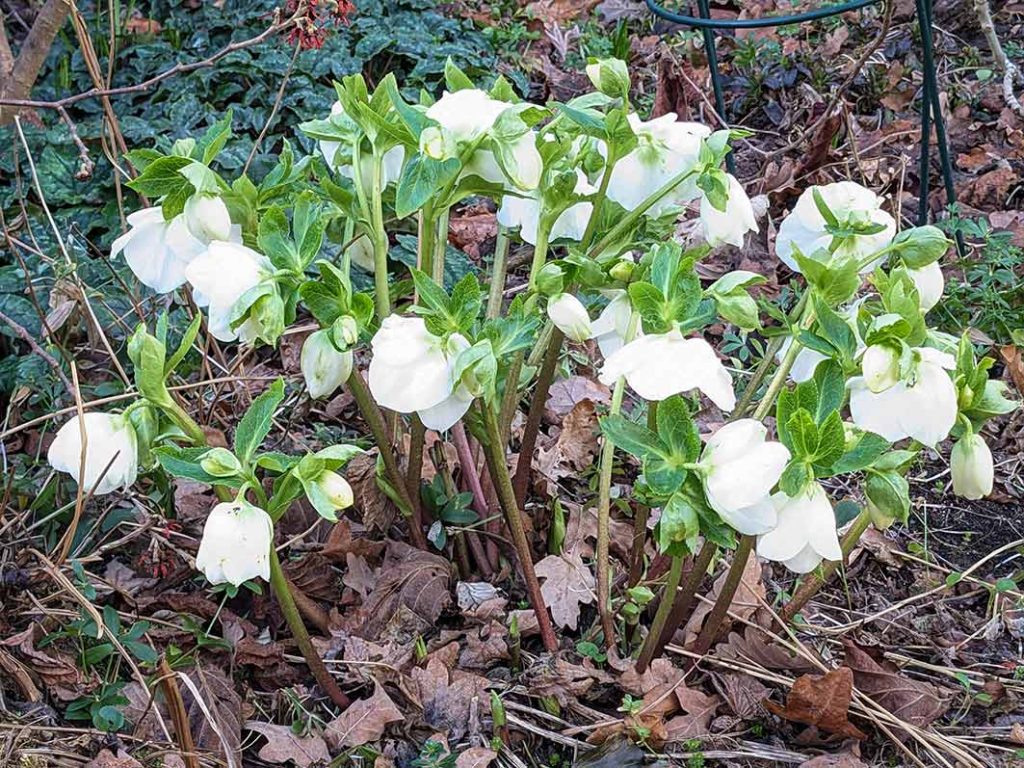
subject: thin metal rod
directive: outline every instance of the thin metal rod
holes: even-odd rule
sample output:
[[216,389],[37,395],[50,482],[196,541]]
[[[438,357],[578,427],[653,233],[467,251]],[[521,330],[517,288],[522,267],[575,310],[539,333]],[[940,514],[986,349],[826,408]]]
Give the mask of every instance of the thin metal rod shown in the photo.
[[[724,128],[728,125],[725,107],[724,95],[718,61],[715,37],[715,28],[711,26],[702,26],[702,30],[712,83],[714,93],[716,109]],[[698,8],[702,20],[710,20],[710,12],[708,0],[698,0]],[[726,163],[729,173],[735,175],[736,171],[734,153],[729,153],[726,157]]]
[[882,0],[856,0],[838,5],[834,5],[799,14],[763,17],[755,19],[711,19],[709,15],[698,18],[670,11],[653,0],[645,0],[649,10],[656,15],[669,21],[702,29],[749,29],[773,27],[806,22],[842,14],[882,2]]

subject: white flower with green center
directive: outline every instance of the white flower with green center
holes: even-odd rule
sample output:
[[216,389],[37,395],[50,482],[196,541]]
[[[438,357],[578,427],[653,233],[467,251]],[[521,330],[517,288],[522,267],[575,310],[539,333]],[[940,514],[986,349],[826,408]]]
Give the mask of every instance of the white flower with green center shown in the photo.
[[[519,228],[522,241],[536,246],[541,209],[540,192],[534,192],[525,196],[518,196],[510,194],[503,196],[497,216],[498,223],[510,229]],[[583,239],[593,210],[593,203],[586,201],[582,201],[571,205],[557,217],[548,236],[549,242],[565,239],[579,242]],[[586,195],[596,193],[596,188],[588,182],[587,178],[583,172],[577,169],[577,180],[574,192],[579,195]]]
[[610,386],[623,376],[634,391],[646,400],[658,401],[697,388],[721,409],[731,412],[736,402],[731,376],[717,356],[712,346],[702,338],[684,338],[677,328],[666,333],[645,335],[630,342],[607,358],[599,376],[601,382]]
[[208,309],[209,328],[214,337],[222,341],[233,341],[239,339],[245,343],[255,340],[258,330],[255,320],[249,319],[235,330],[231,326],[232,313],[237,302],[243,295],[273,274],[273,266],[265,256],[239,243],[212,242],[207,250],[188,265],[184,275],[193,288],[193,295],[197,305]]
[[265,511],[239,498],[234,501],[217,504],[210,513],[205,524],[195,565],[212,584],[228,583],[237,586],[248,580],[259,577],[269,581],[270,575],[270,550],[273,538],[273,523]]
[[770,498],[777,515],[777,524],[771,531],[759,536],[756,549],[759,557],[783,563],[788,569],[796,573],[810,573],[824,560],[837,561],[842,559],[842,552],[838,538],[834,510],[826,493],[819,483],[812,482],[793,498],[779,491]]
[[[627,290],[617,289],[606,292],[611,299],[608,304],[591,324],[592,336],[597,342],[602,354],[606,359],[624,346],[632,314],[632,308]],[[643,335],[638,327],[637,336]]]
[[931,348],[917,348],[912,351],[912,360],[908,369],[896,383],[880,392],[872,392],[864,377],[855,377],[849,380],[851,414],[853,422],[860,428],[878,434],[892,443],[908,437],[932,448],[947,437],[956,421],[958,410],[956,387],[946,370],[955,370],[955,361],[951,355]]
[[[638,145],[615,164],[607,189],[608,197],[628,210],[634,210],[646,199],[673,179],[697,167],[702,141],[712,133],[708,127],[697,123],[678,121],[674,112],[645,122],[632,112],[627,118],[637,138]],[[647,210],[646,215],[657,218],[669,210],[696,198],[699,194],[695,175],[687,178]],[[606,155],[607,149],[602,146],[602,153]]]
[[[134,428],[124,415],[88,411],[80,418],[76,416],[67,421],[58,431],[48,450],[47,460],[56,470],[67,473],[77,482],[81,475],[83,492],[91,492],[95,496],[107,494],[119,488],[127,488],[135,482],[138,470],[137,438]],[[86,435],[84,472],[82,466],[82,431]]]
[[708,438],[699,463],[706,496],[709,504],[726,523],[742,534],[763,534],[773,529],[777,522],[777,512],[770,499],[771,490],[778,482],[790,458],[790,451],[780,443],[767,440],[767,430],[762,423],[754,419],[741,419],[724,426]]
[[[329,168],[336,169],[342,177],[354,179],[354,167],[351,163],[351,156],[347,161],[342,157],[343,141],[319,140],[319,148]],[[381,180],[382,188],[399,181],[402,173],[405,156],[404,146],[398,145],[386,150],[382,158]],[[365,190],[370,191],[373,180],[373,157],[371,151],[360,152],[360,180]],[[332,104],[331,117],[343,116],[342,121],[351,126],[353,138],[359,136],[357,127],[345,114],[340,101]]]
[[918,292],[921,311],[925,314],[938,303],[944,293],[945,283],[941,267],[937,261],[917,269],[908,269],[907,271]]
[[[791,270],[801,272],[793,254],[796,249],[805,256],[812,257],[818,250],[824,250],[838,259],[853,258],[860,262],[890,244],[896,233],[896,223],[892,216],[881,208],[883,200],[872,191],[854,182],[844,181],[808,188],[799,198],[793,210],[781,223],[775,242],[776,254]],[[837,221],[835,226],[828,223],[815,198],[815,192]],[[871,271],[885,257],[862,265],[861,272]]]

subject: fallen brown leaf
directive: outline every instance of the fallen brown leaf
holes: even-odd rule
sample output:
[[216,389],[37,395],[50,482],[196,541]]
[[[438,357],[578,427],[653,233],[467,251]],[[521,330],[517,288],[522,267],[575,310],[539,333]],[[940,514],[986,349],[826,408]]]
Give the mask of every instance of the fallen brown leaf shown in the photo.
[[841,667],[821,675],[808,674],[797,678],[788,694],[785,707],[769,700],[763,703],[774,714],[787,720],[817,727],[825,731],[847,738],[863,739],[867,736],[848,720],[853,688],[853,672],[847,667]]
[[268,762],[280,764],[292,761],[299,768],[307,768],[314,765],[326,765],[331,759],[325,740],[319,736],[298,736],[290,727],[264,722],[250,721],[245,724],[246,729],[257,732],[266,738],[266,743],[259,750],[258,757]]
[[375,684],[374,693],[370,698],[355,701],[343,712],[328,724],[323,735],[328,745],[335,751],[360,746],[381,739],[387,724],[402,721],[404,717],[384,690],[379,684]]
[[611,393],[608,387],[588,377],[576,375],[556,380],[550,387],[548,398],[545,404],[545,414],[551,422],[556,423],[573,410],[576,405],[585,400],[600,404],[610,402]]
[[755,718],[763,714],[764,704],[765,699],[769,696],[770,690],[758,680],[750,675],[733,673],[723,673],[713,675],[713,679],[716,690],[720,693],[731,710],[739,717],[745,719]]
[[580,604],[592,604],[595,600],[594,591],[597,582],[590,569],[582,560],[578,553],[574,550],[560,555],[549,555],[537,563],[535,568],[537,576],[544,580],[541,587],[541,592],[545,602],[551,611],[552,618],[556,624],[573,629],[577,628],[580,612]]
[[116,754],[107,749],[102,749],[96,756],[85,765],[85,768],[142,768],[142,764],[122,749],[118,749]]
[[458,742],[467,731],[472,698],[482,698],[490,683],[486,678],[456,669],[452,671],[438,658],[432,658],[424,668],[415,667],[410,674],[423,712],[423,718],[430,727],[446,734],[453,743]]
[[847,752],[831,755],[821,755],[810,760],[800,764],[799,768],[869,768],[859,758]]
[[721,701],[717,695],[709,695],[683,685],[678,685],[674,690],[674,695],[685,714],[679,715],[667,721],[666,726],[667,741],[671,742],[703,737],[708,734],[708,727]]
[[1014,345],[1006,345],[999,348],[1000,354],[1006,365],[1013,382],[1019,393],[1024,394],[1024,354],[1020,348]]
[[[749,619],[760,606],[766,596],[766,590],[761,581],[761,566],[756,557],[749,557],[738,586],[728,611],[742,619]],[[692,613],[684,628],[684,645],[688,646],[695,641],[712,606],[721,592],[728,575],[726,570],[715,581],[709,601],[701,601]]]
[[446,559],[392,539],[388,543],[384,561],[379,572],[376,586],[364,604],[368,618],[359,633],[369,639],[376,638],[382,629],[404,608],[429,625],[435,623],[442,612],[451,602],[450,583],[452,576],[451,564]]

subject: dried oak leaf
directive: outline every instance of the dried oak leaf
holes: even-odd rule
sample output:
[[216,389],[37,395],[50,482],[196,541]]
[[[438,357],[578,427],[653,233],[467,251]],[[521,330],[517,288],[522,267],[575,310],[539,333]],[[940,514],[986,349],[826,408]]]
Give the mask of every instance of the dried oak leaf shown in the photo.
[[580,605],[593,603],[595,599],[594,592],[596,581],[589,567],[584,564],[578,552],[574,551],[560,555],[549,555],[536,564],[535,570],[538,577],[545,579],[540,589],[545,602],[549,608],[554,622],[561,626],[576,630],[580,613]]
[[443,558],[397,541],[388,541],[385,557],[379,572],[376,586],[364,604],[368,618],[358,633],[372,640],[404,608],[427,623],[434,624],[442,612],[451,602],[450,584],[452,577],[451,564]]
[[345,477],[353,489],[354,507],[360,514],[363,523],[367,529],[385,531],[391,526],[397,513],[396,507],[378,485],[376,471],[377,451],[370,451],[356,456],[345,467]]
[[931,684],[911,679],[901,674],[896,666],[887,661],[877,662],[868,652],[849,639],[843,639],[846,665],[852,670],[854,683],[858,689],[898,718],[918,727],[925,727],[944,714],[950,706],[951,696],[948,690]]
[[371,697],[353,702],[347,709],[327,725],[323,735],[328,745],[336,751],[359,746],[379,740],[388,724],[404,720],[403,715],[380,685],[375,685],[374,693]]
[[432,728],[446,734],[453,743],[457,743],[467,732],[472,699],[482,697],[490,683],[486,678],[456,669],[451,671],[440,658],[434,657],[429,660],[425,668],[416,667],[411,670],[412,690],[422,708],[424,721]]
[[813,726],[825,731],[848,738],[863,739],[867,736],[849,721],[849,710],[853,689],[853,672],[847,667],[841,667],[821,675],[807,674],[797,678],[787,697],[785,707],[771,701],[765,701],[765,705],[773,714],[791,721]]
[[137,760],[122,749],[118,749],[116,754],[108,749],[102,749],[97,755],[84,766],[84,768],[142,768],[142,764]]
[[259,733],[266,739],[266,743],[259,750],[258,757],[266,762],[281,764],[291,761],[299,768],[308,768],[313,765],[326,765],[331,759],[325,740],[319,736],[298,736],[290,727],[276,724],[254,721],[248,721],[245,725],[246,729]]
[[[749,619],[764,601],[766,590],[761,581],[761,566],[756,557],[749,557],[745,567],[740,582],[729,608],[729,612],[743,619]],[[728,571],[722,573],[714,583],[709,601],[699,603],[692,613],[684,628],[684,645],[688,646],[695,641],[712,606],[719,595],[728,577]]]
[[[584,507],[563,501],[563,505],[569,512],[563,548],[577,551],[581,557],[593,557],[594,549],[589,540],[597,539],[598,519],[596,507]],[[610,553],[623,560],[628,560],[633,538],[633,527],[631,523],[613,518],[610,521]]]
[[62,701],[69,701],[79,697],[87,681],[70,656],[66,656],[52,647],[45,650],[37,649],[36,644],[44,637],[45,632],[39,624],[34,623],[24,631],[5,640],[0,644],[12,649],[55,697]]
[[721,701],[717,695],[708,695],[698,690],[689,688],[681,684],[676,686],[673,692],[675,697],[685,714],[674,717],[666,722],[666,740],[670,742],[679,742],[694,738],[699,738],[708,735],[708,727]]

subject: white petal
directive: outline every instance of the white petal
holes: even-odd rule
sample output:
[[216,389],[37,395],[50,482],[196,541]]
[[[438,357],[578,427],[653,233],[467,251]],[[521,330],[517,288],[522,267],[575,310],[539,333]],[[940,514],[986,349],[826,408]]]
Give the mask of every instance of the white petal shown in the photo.
[[473,395],[463,386],[459,386],[450,396],[431,408],[418,411],[418,415],[426,428],[441,432],[448,430],[465,415],[473,401]]
[[739,247],[743,245],[746,232],[757,230],[757,223],[751,203],[742,186],[733,176],[728,175],[729,188],[726,211],[719,211],[703,195],[700,205],[700,214],[706,242],[713,247],[726,243]]
[[778,522],[778,514],[769,497],[765,497],[756,503],[748,506],[733,510],[716,510],[721,518],[729,525],[741,534],[748,535],[757,535],[766,533],[774,529]]
[[783,565],[792,572],[799,574],[804,574],[809,573],[815,570],[821,562],[823,558],[810,545],[806,545],[798,554],[791,558],[783,561]]

